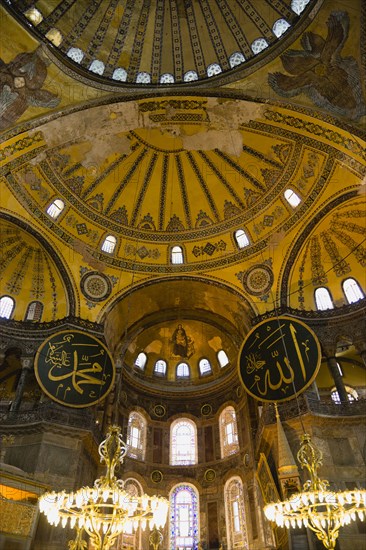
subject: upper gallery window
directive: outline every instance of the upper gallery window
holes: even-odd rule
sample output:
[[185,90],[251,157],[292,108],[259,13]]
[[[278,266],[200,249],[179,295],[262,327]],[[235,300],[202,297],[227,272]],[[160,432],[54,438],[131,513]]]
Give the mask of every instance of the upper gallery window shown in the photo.
[[102,251],[112,254],[114,251],[116,246],[117,240],[113,235],[108,235],[103,242],[102,247],[101,246]]
[[224,409],[220,415],[219,420],[220,433],[221,453],[221,457],[224,458],[239,451],[236,415],[234,408],[231,406],[229,406]]
[[144,370],[147,360],[147,356],[144,352],[140,352],[137,357],[134,364],[142,370]]
[[146,421],[142,415],[135,411],[130,413],[128,423],[127,439],[128,451],[129,456],[140,460],[144,460],[146,443]]
[[64,202],[60,199],[55,199],[49,206],[47,209],[47,214],[54,219],[55,219],[60,215],[63,210],[65,206]]
[[286,189],[284,193],[284,196],[288,203],[294,208],[298,206],[301,202],[301,200],[299,196],[291,189]]
[[234,235],[236,241],[239,248],[243,248],[249,245],[250,244],[249,239],[247,235],[244,230],[240,229],[236,231]]
[[172,264],[182,264],[184,263],[183,252],[182,247],[178,246],[174,246],[171,250],[171,260]]
[[333,309],[334,307],[332,299],[330,293],[328,289],[324,287],[320,287],[315,290],[315,300],[316,306],[318,310],[322,310]]
[[191,420],[186,418],[184,419],[179,419],[173,422],[171,428],[170,465],[189,465],[197,463],[197,431],[195,423]]
[[364,298],[364,294],[356,280],[352,278],[347,278],[342,284],[343,290],[346,297],[347,301],[349,304],[354,303]]
[[0,317],[10,319],[13,312],[15,306],[15,302],[14,301],[11,297],[7,296],[4,296],[0,298]]

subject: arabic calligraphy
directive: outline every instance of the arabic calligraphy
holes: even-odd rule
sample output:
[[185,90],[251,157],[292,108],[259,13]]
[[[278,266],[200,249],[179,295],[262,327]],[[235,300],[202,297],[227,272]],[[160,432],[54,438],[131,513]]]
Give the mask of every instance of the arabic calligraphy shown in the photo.
[[282,316],[278,318],[264,321],[255,327],[248,335],[242,346],[239,358],[240,375],[244,386],[247,392],[257,399],[265,401],[280,401],[289,399],[305,390],[315,378],[319,368],[321,359],[320,345],[313,331],[304,323],[289,317]]
[[88,334],[78,331],[62,331],[50,337],[42,344],[37,353],[35,364],[35,375],[44,392],[57,402],[73,407],[85,407],[96,403],[105,398],[112,387],[114,382],[115,372],[113,361],[108,351],[102,342]]

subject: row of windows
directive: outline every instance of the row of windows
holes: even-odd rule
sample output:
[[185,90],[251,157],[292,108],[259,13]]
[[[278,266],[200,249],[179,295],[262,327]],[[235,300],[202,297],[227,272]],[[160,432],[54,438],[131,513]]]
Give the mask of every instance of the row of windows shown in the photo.
[[[345,295],[347,302],[350,304],[354,303],[364,298],[364,294],[360,286],[357,281],[353,278],[348,278],[343,281],[342,286],[343,291]],[[320,287],[315,290],[315,298],[316,308],[319,310],[323,310],[334,309],[334,304],[330,292],[326,287]]]
[[[190,378],[190,366],[185,362],[180,362],[176,368],[176,378]],[[201,358],[198,364],[199,370],[201,376],[212,374],[212,368],[211,364],[207,358]],[[153,371],[155,375],[165,376],[167,372],[167,361],[160,359],[155,362]],[[147,356],[145,352],[140,352],[135,361],[134,365],[144,371],[147,361]],[[224,350],[220,350],[217,354],[218,364],[222,368],[229,364],[228,356]]]
[[[181,418],[176,420],[171,424],[170,431],[170,465],[192,465],[197,464],[198,460],[197,435],[197,426],[193,420],[186,418]],[[129,416],[127,434],[128,455],[133,458],[143,461],[145,459],[146,445],[147,423],[143,415],[133,410]],[[233,406],[227,406],[220,415],[219,422],[221,457],[224,458],[239,451],[238,432],[237,427],[236,414]]]
[[[28,305],[24,321],[35,321],[39,322],[41,319],[44,307],[42,303],[38,301],[32,301]],[[0,317],[10,319],[15,307],[15,303],[14,299],[8,296],[4,296],[0,298]]]
[[[54,219],[57,219],[65,207],[65,203],[60,199],[55,199],[47,209],[47,214]],[[173,265],[184,264],[184,259],[183,248],[180,246],[172,246],[170,254],[170,260]],[[234,237],[235,241],[239,249],[245,248],[245,247],[250,245],[250,240],[247,234],[243,229],[235,230]],[[117,242],[117,238],[113,235],[107,235],[101,246],[101,250],[109,254],[113,254],[116,248]],[[289,188],[284,191],[284,197],[289,204],[294,208],[300,204],[301,200],[300,197],[291,189]]]

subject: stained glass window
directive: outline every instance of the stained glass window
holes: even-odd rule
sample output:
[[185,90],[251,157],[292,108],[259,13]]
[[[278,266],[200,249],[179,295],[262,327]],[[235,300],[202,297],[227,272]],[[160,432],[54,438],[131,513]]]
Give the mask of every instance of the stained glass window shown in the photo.
[[333,309],[334,307],[332,299],[330,293],[328,289],[324,287],[320,287],[315,290],[315,298],[316,306],[318,310],[322,310]]
[[102,251],[112,254],[113,253],[116,246],[117,240],[113,235],[108,235],[105,239],[101,247]]
[[197,429],[195,423],[187,418],[179,419],[173,422],[171,428],[170,462],[171,465],[189,465],[197,463]]
[[26,314],[26,319],[24,320],[33,321],[40,321],[42,316],[43,309],[43,305],[41,302],[37,301],[32,301],[28,306]]
[[354,303],[364,298],[363,292],[362,291],[359,285],[356,280],[352,278],[348,278],[342,284],[343,288],[347,301],[349,304]]
[[239,451],[238,435],[237,428],[237,423],[235,409],[231,406],[224,409],[220,415],[219,419],[220,433],[221,453],[221,457],[224,458]]
[[3,296],[0,300],[0,317],[10,319],[11,316],[13,312],[15,303],[13,299],[11,297],[7,296]]
[[128,455],[133,458],[144,460],[145,455],[146,439],[146,421],[142,415],[135,411],[130,413],[129,417],[128,426],[127,437]]
[[65,206],[64,202],[60,199],[55,199],[50,205],[47,210],[47,214],[54,219],[56,219],[61,213]]
[[199,497],[197,491],[193,486],[186,484],[180,484],[173,488],[170,498],[170,550],[189,550],[197,548],[199,540]]
[[228,547],[228,550],[231,550],[236,548],[249,549],[245,513],[243,493],[243,487],[242,480],[236,476],[227,481],[224,488],[225,498],[226,524]]

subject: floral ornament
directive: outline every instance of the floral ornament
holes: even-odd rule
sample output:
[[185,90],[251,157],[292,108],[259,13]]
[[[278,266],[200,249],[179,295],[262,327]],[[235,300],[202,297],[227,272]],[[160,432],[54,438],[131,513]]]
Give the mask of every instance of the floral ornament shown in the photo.
[[271,87],[280,95],[287,97],[292,97],[305,92],[316,105],[329,111],[335,115],[342,115],[354,120],[366,114],[366,106],[362,94],[360,72],[356,59],[350,56],[344,58],[340,56],[349,32],[349,17],[347,12],[332,12],[327,22],[328,32],[326,38],[312,32],[305,33],[300,42],[305,51],[289,50],[280,56],[284,68],[291,76],[277,72],[269,75],[268,79]]

